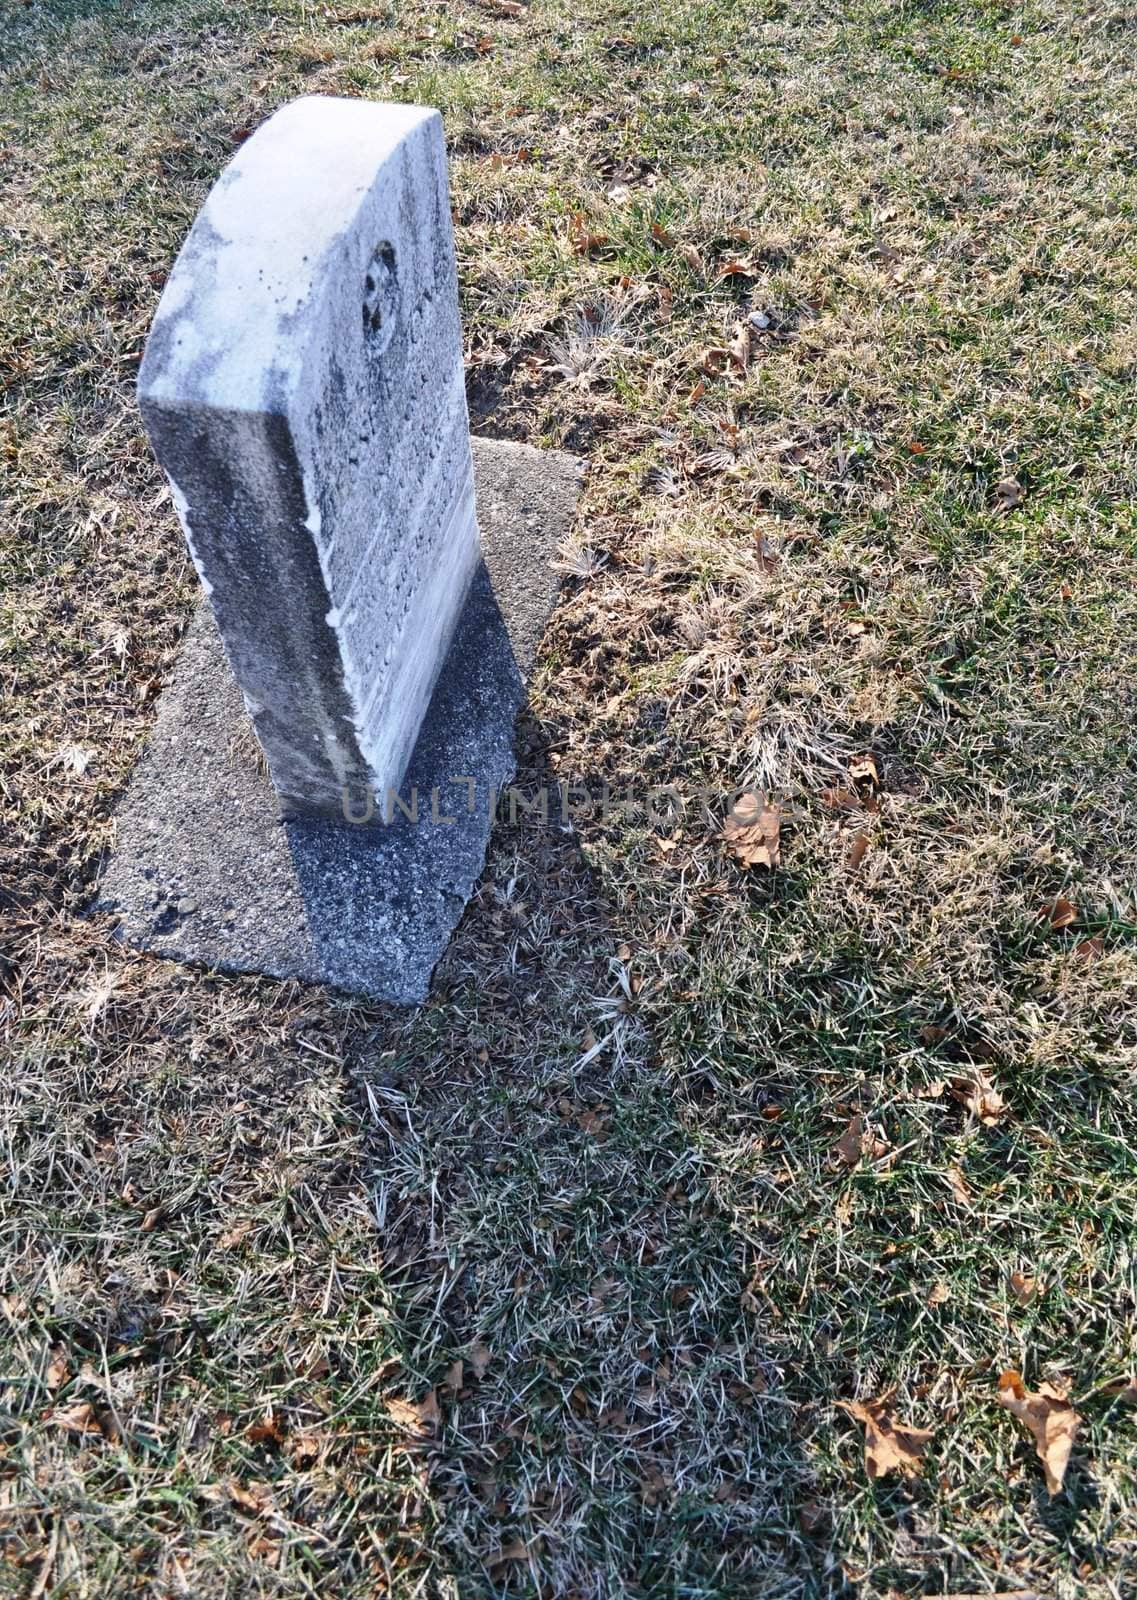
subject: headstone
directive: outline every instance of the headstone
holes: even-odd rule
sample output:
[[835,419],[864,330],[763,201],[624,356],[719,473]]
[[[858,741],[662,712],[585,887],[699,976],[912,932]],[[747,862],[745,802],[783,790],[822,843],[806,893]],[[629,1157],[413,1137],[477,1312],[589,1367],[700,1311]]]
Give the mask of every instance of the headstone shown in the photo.
[[439,113],[412,107],[310,96],[283,107],[247,141],[211,191],[165,287],[140,372],[139,398],[151,441],[167,474],[190,549],[285,815],[342,815],[344,795],[398,789],[473,578],[479,552],[445,152]]
[[456,275],[440,118],[429,110],[315,98],[283,108],[245,144],[208,198],[165,288],[140,375],[141,405],[209,601],[192,623],[160,702],[149,746],[116,813],[116,843],[101,877],[95,909],[114,914],[119,936],[153,953],[222,969],[317,981],[396,1004],[419,1002],[482,870],[500,793],[515,772],[514,723],[556,586],[554,554],[571,533],[582,463],[564,454],[486,438],[470,442],[464,395]]

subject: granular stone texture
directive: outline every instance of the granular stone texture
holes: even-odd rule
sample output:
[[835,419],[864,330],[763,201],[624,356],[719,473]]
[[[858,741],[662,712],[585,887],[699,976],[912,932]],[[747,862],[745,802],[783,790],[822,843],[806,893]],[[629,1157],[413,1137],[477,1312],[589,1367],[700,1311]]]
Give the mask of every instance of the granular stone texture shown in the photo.
[[186,537],[285,814],[339,814],[344,787],[399,785],[473,578],[479,557],[448,184],[441,120],[434,110],[309,96],[280,109],[242,147],[206,199],[165,287],[141,367],[138,398],[155,451],[169,477]]
[[118,811],[116,844],[101,881],[96,910],[113,913],[121,938],[150,952],[212,967],[319,981],[370,997],[400,1003],[418,1003],[482,870],[492,824],[491,795],[509,782],[515,769],[513,734],[540,636],[557,589],[551,558],[570,532],[583,469],[575,458],[518,444],[473,440],[483,555],[398,795],[407,810],[417,790],[417,822],[381,791],[354,790],[349,810],[372,819],[361,826],[325,818],[280,819],[270,780],[207,606],[192,622],[170,682],[162,695],[152,738]]

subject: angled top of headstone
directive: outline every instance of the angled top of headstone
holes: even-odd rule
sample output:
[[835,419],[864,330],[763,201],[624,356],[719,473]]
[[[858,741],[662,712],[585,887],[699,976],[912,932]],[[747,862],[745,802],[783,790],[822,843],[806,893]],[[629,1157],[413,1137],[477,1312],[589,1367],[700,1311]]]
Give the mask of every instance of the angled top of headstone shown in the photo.
[[339,815],[345,790],[398,787],[477,566],[478,548],[445,151],[439,115],[422,108],[310,97],[282,108],[243,145],[208,197],[166,284],[139,375],[139,398],[152,443],[167,473],[186,536],[285,813]]

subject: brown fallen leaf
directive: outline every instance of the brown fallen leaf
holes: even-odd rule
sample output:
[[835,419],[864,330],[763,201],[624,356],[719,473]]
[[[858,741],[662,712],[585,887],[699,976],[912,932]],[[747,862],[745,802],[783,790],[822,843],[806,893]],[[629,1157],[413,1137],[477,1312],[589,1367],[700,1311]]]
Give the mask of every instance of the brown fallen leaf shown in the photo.
[[722,836],[728,848],[744,867],[759,865],[772,870],[780,863],[780,832],[781,814],[778,807],[764,805],[755,794],[749,792],[739,797],[724,821]]
[[946,1169],[945,1176],[958,1203],[968,1206],[972,1197],[972,1192],[959,1168],[953,1165]]
[[433,1437],[441,1422],[441,1414],[435,1389],[431,1389],[418,1403],[411,1402],[398,1398],[389,1398],[386,1402],[387,1414],[397,1427],[420,1438]]
[[442,1421],[442,1415],[435,1388],[431,1388],[419,1403],[417,1409],[421,1427],[431,1434],[437,1433]]
[[869,1126],[861,1114],[853,1116],[844,1132],[833,1148],[841,1161],[850,1166],[856,1166],[863,1156],[868,1156],[870,1160],[877,1160],[886,1155],[890,1147],[888,1141],[878,1136]]
[[608,243],[608,235],[601,232],[591,232],[583,213],[574,211],[569,217],[569,236],[572,249],[577,255],[586,255]]
[[93,1406],[88,1402],[81,1402],[63,1410],[54,1412],[51,1417],[52,1421],[66,1432],[78,1435],[95,1434],[102,1435],[104,1431]]
[[252,1443],[263,1443],[270,1442],[277,1445],[282,1441],[284,1431],[281,1421],[274,1412],[270,1409],[260,1421],[252,1423],[246,1430],[246,1436]]
[[293,1466],[300,1470],[311,1467],[319,1460],[321,1449],[321,1441],[318,1435],[309,1432],[290,1436],[286,1448],[287,1455]]
[[741,321],[736,326],[730,342],[727,348],[729,357],[734,366],[741,372],[745,372],[748,366],[750,357],[750,332],[747,323]]
[[860,866],[868,849],[870,840],[867,831],[861,830],[857,834],[849,851],[847,862],[848,869],[853,872]]
[[823,805],[830,809],[839,810],[860,809],[862,805],[861,798],[854,791],[839,787],[828,787],[821,791],[819,797]]
[[451,1395],[456,1396],[463,1387],[464,1373],[464,1362],[459,1358],[448,1367],[446,1376],[443,1382],[443,1386]]
[[493,1359],[492,1353],[488,1346],[483,1343],[479,1342],[471,1346],[467,1353],[467,1358],[475,1376],[479,1381],[483,1379]]
[[979,1070],[973,1078],[957,1077],[952,1079],[950,1089],[951,1095],[985,1126],[996,1126],[1008,1113],[1008,1108],[1003,1097],[983,1071]]
[[913,1428],[895,1422],[892,1414],[895,1391],[891,1390],[880,1396],[865,1402],[837,1402],[840,1407],[865,1426],[865,1466],[870,1480],[875,1481],[894,1470],[910,1478],[919,1474],[921,1459],[934,1430]]
[[1008,1284],[1019,1306],[1027,1306],[1043,1292],[1044,1286],[1037,1277],[1015,1269],[1008,1274]]
[[1034,1436],[1038,1456],[1043,1465],[1048,1491],[1052,1498],[1061,1492],[1072,1448],[1082,1420],[1067,1398],[1054,1386],[1044,1382],[1037,1393],[1027,1390],[1018,1371],[1007,1369],[999,1377],[997,1398]]
[[1067,898],[1060,897],[1042,906],[1038,913],[1039,920],[1049,922],[1050,927],[1056,931],[1066,928],[1076,921],[1078,914],[1077,906]]
[[61,1347],[57,1346],[52,1349],[50,1358],[45,1372],[44,1381],[47,1388],[53,1394],[67,1382],[70,1375],[69,1364],[65,1353]]
[[703,273],[703,266],[701,257],[695,246],[689,243],[681,243],[678,247],[678,251],[693,274],[701,277]]
[[874,791],[880,787],[879,770],[874,755],[869,751],[853,758],[849,766],[849,778],[858,789],[867,788]]
[[674,247],[675,239],[662,224],[657,221],[652,223],[650,231],[652,239],[657,243],[666,248]]
[[1105,947],[1104,939],[1100,936],[1096,936],[1076,944],[1073,953],[1074,957],[1088,964],[1098,961],[1104,955]]
[[946,1282],[940,1280],[933,1284],[926,1297],[925,1304],[930,1308],[944,1304],[951,1298],[951,1291]]
[[269,1484],[262,1482],[252,1482],[245,1486],[234,1479],[229,1481],[227,1486],[229,1497],[235,1505],[256,1516],[261,1516],[272,1507],[272,1492]]
[[756,269],[753,261],[747,258],[733,258],[724,263],[718,270],[716,274],[716,281],[721,281],[728,278],[739,277],[752,277],[756,275]]
[[1106,1385],[1104,1391],[1111,1398],[1119,1400],[1127,1404],[1137,1406],[1137,1377],[1119,1378]]
[[995,501],[997,509],[1003,512],[1010,511],[1020,505],[1025,497],[1025,492],[1022,485],[1013,477],[1009,477],[1002,480],[996,485],[995,496]]

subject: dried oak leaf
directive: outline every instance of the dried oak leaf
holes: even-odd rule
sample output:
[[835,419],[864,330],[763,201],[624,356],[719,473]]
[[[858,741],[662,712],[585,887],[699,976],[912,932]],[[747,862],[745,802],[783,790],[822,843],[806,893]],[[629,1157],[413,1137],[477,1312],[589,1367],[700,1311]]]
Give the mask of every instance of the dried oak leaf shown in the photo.
[[1009,1369],[1001,1374],[998,1385],[998,1401],[1022,1423],[1034,1437],[1038,1456],[1043,1464],[1048,1492],[1053,1497],[1061,1492],[1070,1454],[1082,1420],[1069,1401],[1057,1388],[1044,1382],[1037,1393],[1027,1390],[1019,1372]]
[[757,796],[749,793],[741,796],[725,819],[722,836],[729,849],[744,867],[760,865],[772,870],[779,864],[781,812],[777,806],[765,806]]
[[960,1103],[985,1126],[995,1126],[1008,1114],[1008,1108],[1002,1095],[983,1072],[979,1070],[973,1078],[956,1077],[952,1080],[950,1093]]
[[882,1395],[864,1402],[838,1402],[839,1406],[865,1426],[865,1466],[870,1480],[875,1481],[896,1470],[906,1477],[919,1475],[921,1459],[934,1430],[912,1428],[894,1421],[892,1411],[895,1391],[891,1390]]

